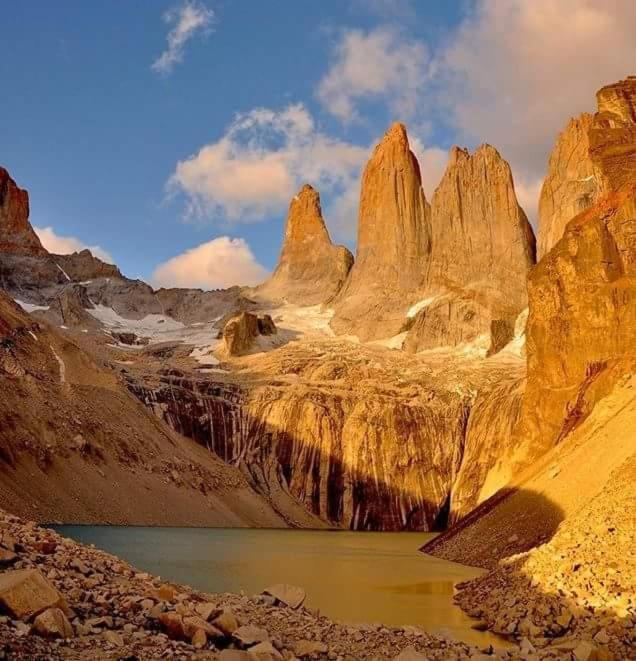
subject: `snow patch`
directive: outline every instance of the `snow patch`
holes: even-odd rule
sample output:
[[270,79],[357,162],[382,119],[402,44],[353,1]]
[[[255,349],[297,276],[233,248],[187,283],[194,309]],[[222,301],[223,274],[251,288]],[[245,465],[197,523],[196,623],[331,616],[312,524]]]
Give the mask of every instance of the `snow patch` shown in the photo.
[[412,318],[416,316],[420,311],[432,303],[437,297],[433,296],[419,301],[410,307],[406,314],[407,318]]
[[408,333],[408,331],[405,331],[389,338],[369,342],[369,344],[386,347],[392,349],[401,349]]
[[56,263],[56,266],[70,283],[71,279],[68,275],[60,265]]
[[190,357],[194,358],[197,362],[208,365],[219,365],[219,360],[212,353],[220,346],[221,340],[217,340],[207,346],[195,347],[190,354]]
[[21,301],[17,299],[14,299],[17,304],[26,312],[29,313],[33,312],[37,310],[42,310],[44,311],[49,310],[49,306],[43,306],[29,303]]
[[66,369],[64,361],[60,357],[56,352],[52,345],[49,345],[53,354],[57,361],[59,365],[59,373],[60,383],[64,384],[66,379],[65,373]]

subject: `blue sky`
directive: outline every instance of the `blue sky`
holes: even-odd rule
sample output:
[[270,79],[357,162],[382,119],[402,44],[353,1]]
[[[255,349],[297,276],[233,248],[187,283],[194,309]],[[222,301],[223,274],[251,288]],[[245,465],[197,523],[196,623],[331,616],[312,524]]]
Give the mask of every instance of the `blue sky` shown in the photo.
[[[636,17],[632,2],[564,1],[560,3],[470,1],[421,3],[349,0],[319,2],[224,0],[89,3],[79,0],[23,1],[4,11],[0,32],[0,67],[3,84],[0,131],[0,162],[31,195],[31,221],[58,247],[98,246],[112,256],[127,275],[166,284],[217,286],[243,279],[255,281],[276,263],[288,200],[306,179],[321,191],[326,219],[335,239],[354,247],[357,177],[368,152],[393,120],[405,121],[422,166],[428,199],[444,167],[446,149],[456,142],[472,147],[485,140],[493,143],[512,164],[522,204],[531,216],[550,145],[570,115],[592,109],[595,88],[635,71],[636,51],[628,29]],[[582,50],[594,38],[594,58]],[[561,20],[562,29],[555,35],[553,22]]]

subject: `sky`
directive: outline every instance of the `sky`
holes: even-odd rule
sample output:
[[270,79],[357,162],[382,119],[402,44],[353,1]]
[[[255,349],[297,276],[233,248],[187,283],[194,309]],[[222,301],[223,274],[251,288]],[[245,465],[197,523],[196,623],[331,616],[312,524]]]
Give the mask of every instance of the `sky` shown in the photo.
[[320,191],[325,219],[333,239],[355,250],[360,173],[374,145],[393,121],[404,121],[421,167],[425,193],[429,201],[445,167],[448,149],[455,143],[473,149],[484,141],[494,145],[512,166],[518,199],[533,222],[551,145],[570,117],[594,109],[594,93],[600,86],[636,73],[636,3],[631,0],[430,0],[323,0],[319,2],[235,0],[155,0],[88,3],[83,0],[0,0],[0,73],[3,93],[0,105],[0,162],[30,195],[31,220],[47,249],[66,253],[87,247],[103,259],[116,262],[125,274],[161,286],[221,287],[260,282],[277,263],[289,200],[306,181]]

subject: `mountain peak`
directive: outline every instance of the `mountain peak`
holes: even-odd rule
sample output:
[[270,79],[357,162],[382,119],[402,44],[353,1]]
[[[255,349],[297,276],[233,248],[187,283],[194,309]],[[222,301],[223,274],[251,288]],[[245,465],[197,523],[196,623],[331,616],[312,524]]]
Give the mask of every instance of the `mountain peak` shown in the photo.
[[283,244],[278,264],[272,276],[258,288],[257,292],[264,297],[281,298],[303,304],[315,304],[324,302],[332,297],[340,289],[353,263],[353,256],[345,247],[333,245],[323,218],[319,193],[310,184],[305,184],[291,200],[287,218]]

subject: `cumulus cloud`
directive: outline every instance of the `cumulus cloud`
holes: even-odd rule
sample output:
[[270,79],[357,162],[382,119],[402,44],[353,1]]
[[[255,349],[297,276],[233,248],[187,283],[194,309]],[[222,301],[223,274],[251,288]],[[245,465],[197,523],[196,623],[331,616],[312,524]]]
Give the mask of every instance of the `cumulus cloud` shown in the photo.
[[631,0],[536,0],[530,2],[523,0],[479,0],[438,61],[439,78],[444,90],[441,100],[459,131],[472,140],[493,143],[511,163],[521,196],[538,191],[536,183],[545,173],[549,151],[570,117],[595,108],[594,93],[599,87],[622,78],[633,71],[636,60],[636,40],[633,36],[633,27],[636,23],[636,4]]
[[378,99],[386,101],[395,117],[404,120],[413,117],[417,109],[419,99],[428,77],[429,60],[427,50],[423,43],[406,38],[394,28],[384,26],[367,32],[357,29],[344,31],[336,45],[332,64],[319,85],[317,93],[319,100],[329,112],[344,121],[351,121],[359,118],[357,105],[360,101]]
[[74,237],[57,235],[53,228],[49,227],[33,227],[45,249],[54,254],[69,254],[86,249],[90,250],[94,256],[109,264],[114,264],[114,258],[105,250],[97,245],[89,245]]
[[303,104],[294,104],[280,111],[261,108],[237,116],[224,135],[217,141],[201,148],[198,153],[178,163],[168,183],[169,192],[185,194],[187,201],[187,216],[211,217],[231,222],[254,222],[285,211],[291,198],[305,181],[317,187],[320,192],[335,197],[347,190],[357,178],[362,164],[368,156],[368,149],[330,137],[317,129],[310,113]]
[[177,287],[209,289],[226,288],[235,285],[257,285],[268,276],[267,270],[257,261],[245,239],[220,236],[170,259],[157,267],[152,276],[152,282],[157,287]]
[[211,30],[214,19],[214,12],[202,3],[195,0],[186,0],[185,2],[172,8],[163,15],[164,22],[173,26],[167,36],[168,47],[153,63],[151,67],[156,73],[167,74],[171,72],[175,66],[183,61],[185,45],[197,34],[207,35]]

